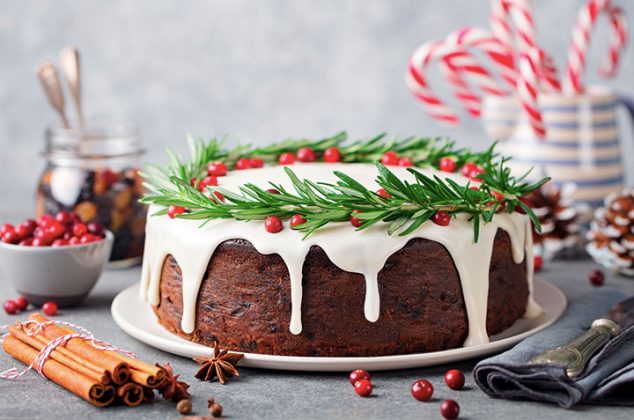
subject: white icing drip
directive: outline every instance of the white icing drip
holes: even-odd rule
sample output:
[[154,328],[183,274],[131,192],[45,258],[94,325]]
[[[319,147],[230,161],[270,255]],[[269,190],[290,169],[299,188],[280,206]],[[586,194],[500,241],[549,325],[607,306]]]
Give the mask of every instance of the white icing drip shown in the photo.
[[[230,239],[248,240],[260,254],[278,254],[285,263],[289,272],[291,293],[291,310],[290,331],[294,334],[301,334],[302,273],[305,257],[313,244],[322,248],[332,262],[342,270],[362,274],[365,278],[364,315],[371,323],[379,319],[380,299],[378,287],[378,275],[388,258],[403,247],[410,239],[421,238],[435,241],[443,245],[452,257],[460,278],[468,320],[469,333],[464,345],[473,345],[487,342],[486,321],[490,262],[496,231],[500,228],[506,231],[511,239],[513,261],[519,264],[526,258],[530,296],[525,317],[536,316],[541,311],[532,298],[532,238],[528,216],[517,214],[496,214],[491,223],[481,225],[479,242],[473,243],[473,226],[466,215],[459,215],[448,228],[427,222],[409,236],[387,235],[385,224],[379,223],[357,233],[349,223],[332,223],[302,241],[302,234],[290,229],[287,223],[282,231],[276,234],[267,233],[260,222],[243,222],[232,220],[214,220],[201,227],[199,221],[171,220],[164,216],[148,218],[146,247],[141,284],[141,297],[156,306],[160,300],[160,280],[163,263],[168,254],[173,255],[182,270],[183,286],[183,315],[181,326],[184,332],[191,333],[194,329],[197,298],[201,282],[210,259],[219,244]],[[371,164],[297,164],[292,167],[299,177],[330,182],[337,180],[332,171],[338,170],[353,176],[369,188],[375,188],[376,168]],[[228,176],[220,178],[221,187],[234,190],[248,181],[266,188],[269,181],[291,188],[287,177],[280,167],[231,172]],[[460,183],[468,182],[462,175],[441,173],[441,177],[449,177]],[[402,168],[391,168],[399,176],[413,181],[413,177]],[[150,214],[158,210],[152,207]]]

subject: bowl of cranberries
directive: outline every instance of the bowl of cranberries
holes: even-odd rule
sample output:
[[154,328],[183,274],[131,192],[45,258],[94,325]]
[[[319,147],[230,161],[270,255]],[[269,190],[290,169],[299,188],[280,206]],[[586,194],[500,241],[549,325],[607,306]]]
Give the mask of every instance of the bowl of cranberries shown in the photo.
[[0,276],[6,281],[11,281],[15,289],[31,303],[39,307],[46,302],[55,302],[60,308],[75,305],[82,301],[95,285],[110,257],[114,236],[97,223],[84,223],[75,213],[61,211],[54,215],[43,215],[35,219],[28,219],[16,225],[5,223],[0,226]]

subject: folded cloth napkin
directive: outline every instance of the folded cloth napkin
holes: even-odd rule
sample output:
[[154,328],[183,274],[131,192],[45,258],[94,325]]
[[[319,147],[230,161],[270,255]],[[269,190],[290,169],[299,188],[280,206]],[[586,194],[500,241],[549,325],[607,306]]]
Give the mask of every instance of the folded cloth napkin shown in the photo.
[[572,380],[566,375],[565,368],[561,366],[535,365],[527,363],[533,356],[558,346],[566,344],[588,329],[593,320],[598,318],[616,303],[627,297],[623,292],[609,289],[604,289],[588,293],[572,304],[562,318],[550,327],[526,339],[511,349],[503,353],[479,362],[474,369],[475,381],[484,392],[493,398],[524,399],[554,403],[567,408],[579,403],[615,405],[634,405],[634,327],[629,327],[614,339],[592,358],[585,372],[579,377]]

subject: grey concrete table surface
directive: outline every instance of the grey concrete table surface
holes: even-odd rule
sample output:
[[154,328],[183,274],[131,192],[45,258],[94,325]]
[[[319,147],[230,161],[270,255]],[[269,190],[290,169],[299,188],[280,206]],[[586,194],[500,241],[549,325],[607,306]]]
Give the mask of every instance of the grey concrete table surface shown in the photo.
[[[58,319],[68,320],[88,328],[97,336],[136,353],[144,360],[163,363],[169,361],[182,379],[189,383],[195,415],[205,415],[207,398],[212,396],[223,405],[228,418],[439,418],[440,401],[447,398],[455,399],[461,406],[461,419],[513,418],[517,419],[580,418],[632,418],[633,408],[580,406],[568,411],[548,404],[490,399],[475,386],[470,372],[477,361],[473,360],[434,367],[373,373],[375,390],[371,398],[359,398],[348,382],[346,373],[303,373],[241,368],[241,377],[225,385],[201,382],[193,377],[197,365],[190,360],[166,353],[146,345],[130,337],[117,326],[110,315],[111,302],[118,292],[139,280],[140,268],[124,270],[107,270],[87,300],[79,307],[60,311]],[[174,404],[157,397],[153,403],[134,408],[116,406],[98,409],[31,371],[26,376],[14,381],[0,380],[0,418],[178,418]],[[560,287],[572,301],[591,289],[586,276],[595,265],[588,260],[551,263],[541,275]],[[409,391],[410,383],[419,378],[428,378],[435,386],[434,401],[422,404],[412,398]],[[450,391],[443,383],[443,373],[450,368],[463,369],[467,375],[466,390]],[[605,287],[614,287],[634,295],[634,280],[608,275]],[[7,278],[0,280],[0,301],[16,296]],[[0,356],[0,371],[20,364],[3,352]],[[3,311],[0,315],[0,326],[23,318],[23,316],[8,316]]]

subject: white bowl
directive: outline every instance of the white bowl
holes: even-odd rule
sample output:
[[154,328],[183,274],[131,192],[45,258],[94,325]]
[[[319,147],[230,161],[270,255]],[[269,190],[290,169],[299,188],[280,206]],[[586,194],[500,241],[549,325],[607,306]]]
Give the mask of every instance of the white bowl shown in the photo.
[[105,238],[95,242],[84,244],[55,247],[27,247],[0,242],[0,276],[5,281],[10,281],[19,294],[27,298],[30,303],[39,306],[48,301],[52,301],[62,308],[78,304],[85,298],[95,285],[109,259],[114,239],[114,235],[109,231],[105,231]]

